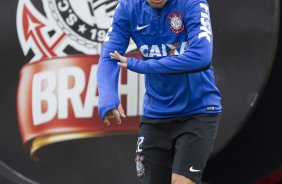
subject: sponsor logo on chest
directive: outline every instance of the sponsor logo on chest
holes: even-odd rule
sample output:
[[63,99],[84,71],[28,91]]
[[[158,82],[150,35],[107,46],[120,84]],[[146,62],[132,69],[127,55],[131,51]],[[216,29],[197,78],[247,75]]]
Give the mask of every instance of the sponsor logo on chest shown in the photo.
[[172,55],[178,55],[183,54],[185,50],[188,46],[188,42],[182,42],[181,44],[177,43],[171,44],[164,44],[156,45],[158,44],[152,45],[146,45],[146,44],[139,47],[140,53],[141,53],[143,57],[149,58],[158,57],[162,57]]

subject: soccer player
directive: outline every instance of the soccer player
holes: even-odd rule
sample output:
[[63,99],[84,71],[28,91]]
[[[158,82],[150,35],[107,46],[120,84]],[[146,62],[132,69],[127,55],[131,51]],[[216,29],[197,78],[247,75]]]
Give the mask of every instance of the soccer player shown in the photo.
[[[218,121],[221,111],[220,94],[215,84],[214,75],[212,64],[213,35],[210,21],[209,8],[206,0],[120,0],[114,14],[112,24],[105,39],[102,49],[97,74],[99,94],[99,115],[108,126],[112,120],[120,125],[122,117],[126,117],[118,96],[118,79],[120,67],[124,67],[134,72],[145,74],[145,84],[146,90],[143,103],[143,113],[138,137],[136,153],[136,164],[138,183],[143,184],[189,184],[200,183],[204,168],[213,146],[218,127]],[[136,44],[142,56],[142,60],[134,58],[127,58],[123,56],[128,46],[130,36]]]

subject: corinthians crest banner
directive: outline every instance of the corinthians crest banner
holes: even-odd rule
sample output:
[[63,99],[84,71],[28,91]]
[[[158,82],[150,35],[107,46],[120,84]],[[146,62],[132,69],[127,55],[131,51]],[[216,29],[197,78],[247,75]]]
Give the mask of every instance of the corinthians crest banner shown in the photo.
[[[42,1],[43,11],[38,10],[30,0],[21,0],[18,5],[17,14],[17,28],[18,36],[23,52],[26,57],[26,64],[21,68],[17,102],[19,125],[23,143],[26,145],[32,155],[40,148],[49,144],[61,141],[83,138],[130,133],[136,131],[138,127],[138,117],[141,112],[142,97],[144,93],[143,78],[141,75],[125,70],[121,70],[119,94],[125,107],[126,113],[128,117],[121,126],[113,124],[108,127],[99,119],[97,111],[98,100],[98,96],[96,76],[97,66],[102,43],[106,36],[111,23],[111,19],[118,2],[110,0],[84,0],[80,1],[74,0],[47,0]],[[133,51],[137,48],[131,42],[127,52]],[[139,56],[131,52],[132,56],[137,57]]]

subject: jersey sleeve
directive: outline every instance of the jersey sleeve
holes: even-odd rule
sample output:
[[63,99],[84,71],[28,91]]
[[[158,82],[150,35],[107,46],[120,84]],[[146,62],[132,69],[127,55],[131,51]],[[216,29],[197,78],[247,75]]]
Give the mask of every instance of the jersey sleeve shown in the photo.
[[117,6],[114,13],[112,21],[111,26],[108,31],[107,35],[104,41],[102,48],[98,65],[97,77],[99,94],[98,107],[99,117],[103,118],[109,110],[116,109],[120,102],[118,94],[118,80],[119,76],[120,68],[115,61],[110,58],[110,52],[118,51],[122,54],[125,53],[128,46],[130,37],[129,24],[129,18],[128,14],[127,7],[124,1],[121,1]]
[[128,58],[128,69],[129,69],[135,72],[147,74],[154,73],[192,73],[197,72],[208,69],[210,67],[212,58],[213,40],[212,32],[209,13],[209,8],[206,0],[191,0],[184,5],[187,7],[185,12],[188,12],[184,16],[184,21],[187,32],[188,37],[189,47],[185,50],[183,54],[176,56],[170,56],[162,58],[158,60],[154,59],[143,60],[139,60],[134,58]]

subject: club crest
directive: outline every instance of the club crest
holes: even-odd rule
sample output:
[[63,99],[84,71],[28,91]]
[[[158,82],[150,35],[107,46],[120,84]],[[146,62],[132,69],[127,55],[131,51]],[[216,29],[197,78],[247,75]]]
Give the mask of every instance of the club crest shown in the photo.
[[144,160],[144,156],[137,155],[135,159],[136,165],[137,176],[140,177],[142,177],[145,173],[145,168],[142,162]]
[[168,18],[171,20],[170,25],[170,29],[177,34],[181,33],[185,28],[181,19],[182,19],[183,15],[184,14],[180,13],[179,16],[175,10],[174,12],[171,16],[171,14],[168,14]]
[[[59,57],[74,54],[72,53],[81,54],[98,55],[101,51],[102,44],[106,37],[115,9],[118,4],[118,0],[47,0],[35,1],[44,9],[37,9],[38,7],[34,5],[32,0],[20,0],[18,4],[17,15],[17,27],[19,40],[26,57],[30,54],[31,58],[28,58],[31,62],[39,60],[43,58]],[[136,46],[130,41],[129,50],[135,50]]]

